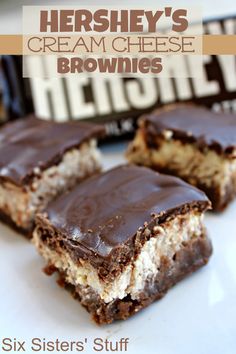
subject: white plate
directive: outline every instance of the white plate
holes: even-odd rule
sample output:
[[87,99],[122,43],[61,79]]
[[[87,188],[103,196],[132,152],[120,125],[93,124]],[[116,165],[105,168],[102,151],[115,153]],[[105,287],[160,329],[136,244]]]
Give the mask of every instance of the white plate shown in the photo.
[[[45,265],[31,244],[4,225],[0,224],[0,343],[4,336],[26,341],[26,351],[30,354],[31,339],[37,337],[48,340],[59,340],[75,341],[88,339],[83,353],[97,353],[93,349],[93,340],[98,337],[112,341],[114,346],[116,341],[123,337],[129,337],[128,354],[135,354],[153,353],[168,354],[232,354],[236,352],[236,203],[234,203],[222,214],[216,215],[208,214],[205,219],[214,247],[214,254],[208,265],[172,288],[162,300],[153,304],[140,313],[126,321],[103,327],[99,327],[90,321],[89,315],[66,291],[57,286],[54,277],[47,277],[40,270]],[[120,151],[122,145],[104,148],[106,167],[114,165],[123,161]]]

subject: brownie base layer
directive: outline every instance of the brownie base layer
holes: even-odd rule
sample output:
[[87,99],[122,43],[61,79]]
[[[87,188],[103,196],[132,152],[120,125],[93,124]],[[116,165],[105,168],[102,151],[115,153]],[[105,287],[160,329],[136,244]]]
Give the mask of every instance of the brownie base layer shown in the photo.
[[[212,253],[212,246],[210,240],[204,235],[201,237],[189,241],[185,246],[185,247],[176,253],[172,262],[167,258],[162,257],[160,268],[158,273],[154,280],[147,280],[145,287],[140,294],[138,299],[133,300],[130,296],[127,296],[121,300],[117,299],[109,303],[105,303],[96,292],[89,287],[77,286],[76,287],[66,282],[64,274],[60,272],[58,283],[70,291],[76,299],[78,299],[80,302],[92,316],[93,320],[98,324],[107,324],[111,323],[115,320],[124,320],[138,312],[156,300],[161,299],[172,286],[189,274],[195,271],[199,268],[207,263],[209,258]],[[50,265],[45,268],[45,273],[49,275],[58,270]]]
[[28,239],[30,239],[32,238],[32,234],[34,229],[34,226],[31,226],[33,227],[27,229],[22,227],[17,226],[17,224],[13,221],[9,215],[7,215],[0,210],[0,221],[2,222],[14,230],[19,233],[23,236]]

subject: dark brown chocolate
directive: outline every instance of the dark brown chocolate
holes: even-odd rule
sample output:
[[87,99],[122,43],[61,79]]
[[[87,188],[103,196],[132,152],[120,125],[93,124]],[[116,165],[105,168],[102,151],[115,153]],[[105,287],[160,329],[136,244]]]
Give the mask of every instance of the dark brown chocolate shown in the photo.
[[[222,194],[220,187],[221,186],[210,186],[205,184],[200,181],[193,185],[195,186],[204,192],[210,200],[212,205],[212,208],[214,212],[221,212],[229,205],[231,201],[233,201],[236,195],[236,190],[234,184],[230,183],[226,185],[224,194]],[[175,176],[177,175],[175,170],[170,168],[164,167],[156,164],[150,167],[161,173]],[[184,176],[179,176],[188,183],[189,183],[193,184],[191,179],[190,177],[190,181],[188,181],[188,177]]]
[[155,111],[149,115],[142,117],[145,123],[147,135],[154,136],[161,133],[165,130],[172,130],[174,138],[192,142],[196,142],[199,147],[208,147],[224,153],[231,153],[236,146],[236,115],[223,113],[215,113],[205,108],[188,105],[181,105],[169,110]]
[[[203,192],[189,185],[177,178],[159,174],[147,168],[130,165],[125,165],[113,169],[105,173],[93,177],[82,183],[71,191],[58,198],[50,204],[46,210],[46,214],[49,222],[57,232],[63,234],[67,244],[81,258],[85,254],[92,254],[98,257],[106,258],[115,250],[125,244],[132,241],[138,229],[155,223],[163,221],[169,216],[174,216],[184,210],[196,207],[202,211],[209,207],[209,201]],[[45,216],[38,216],[38,221],[40,225],[40,218],[45,223]]]
[[58,164],[61,160],[65,152],[71,148],[78,147],[85,141],[91,138],[100,136],[104,134],[104,128],[100,126],[82,122],[75,122],[57,123],[40,119],[30,115],[28,118],[19,120],[5,125],[0,131],[0,180],[8,180],[17,185],[24,185],[34,174],[34,169],[38,167],[43,170],[54,164]]

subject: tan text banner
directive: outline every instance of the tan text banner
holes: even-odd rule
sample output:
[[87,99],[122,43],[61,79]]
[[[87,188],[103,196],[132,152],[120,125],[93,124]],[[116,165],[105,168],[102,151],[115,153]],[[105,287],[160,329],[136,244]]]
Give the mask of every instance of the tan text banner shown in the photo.
[[[236,35],[202,35],[202,54],[213,55],[236,55]],[[23,51],[23,35],[0,35],[0,55],[22,55]]]

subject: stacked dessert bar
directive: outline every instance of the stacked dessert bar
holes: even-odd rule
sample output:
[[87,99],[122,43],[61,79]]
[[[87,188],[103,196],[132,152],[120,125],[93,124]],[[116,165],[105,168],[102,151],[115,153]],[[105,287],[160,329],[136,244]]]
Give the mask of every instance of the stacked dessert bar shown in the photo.
[[204,191],[210,199],[215,210],[220,211],[224,209],[235,196],[236,192],[236,118],[235,114],[215,113],[204,108],[188,105],[179,105],[155,111],[152,113],[141,118],[139,123],[139,127],[134,140],[129,147],[127,154],[128,160],[133,163],[140,165],[148,166],[159,171],[177,176],[196,186]]
[[72,187],[79,181],[99,171],[101,167],[99,150],[96,147],[96,138],[100,136],[104,133],[103,129],[99,126],[79,122],[56,123],[47,121],[33,117],[29,117],[5,125],[0,131],[0,217],[27,235],[31,235],[34,225],[34,217],[37,212],[44,209],[51,200],[61,193]]
[[114,320],[127,318],[163,296],[170,287],[187,275],[207,263],[212,250],[202,219],[204,213],[211,205],[205,194],[177,178],[159,174],[143,167],[129,166],[121,166],[86,180],[71,191],[59,197],[50,204],[43,213],[37,215],[33,239],[37,248],[48,264],[46,270],[49,274],[55,271],[59,272],[62,284],[69,288],[91,314],[94,320],[99,324],[110,323]]

